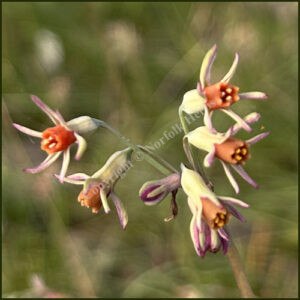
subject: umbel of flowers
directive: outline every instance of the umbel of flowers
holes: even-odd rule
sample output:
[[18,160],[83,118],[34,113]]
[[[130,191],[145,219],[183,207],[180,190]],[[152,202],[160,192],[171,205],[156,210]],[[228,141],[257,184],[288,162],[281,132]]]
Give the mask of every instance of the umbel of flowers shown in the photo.
[[[222,249],[224,255],[230,246],[229,236],[227,226],[232,216],[243,222],[247,221],[236,208],[237,205],[246,209],[249,205],[238,199],[227,196],[217,196],[214,192],[210,182],[200,167],[195,164],[195,157],[198,153],[192,150],[198,149],[207,153],[203,162],[204,168],[212,167],[215,160],[220,162],[228,179],[237,194],[240,190],[238,184],[231,172],[230,167],[250,184],[257,189],[257,184],[246,172],[243,167],[250,158],[250,147],[267,136],[269,132],[260,133],[245,140],[235,137],[241,129],[252,133],[251,125],[262,117],[256,111],[242,117],[233,112],[230,107],[243,99],[267,99],[267,94],[258,91],[240,93],[238,87],[229,83],[235,72],[240,57],[236,54],[232,65],[226,75],[218,83],[211,83],[210,78],[212,65],[216,57],[217,48],[215,44],[206,54],[200,69],[199,81],[196,88],[185,93],[179,109],[179,115],[185,134],[183,138],[183,147],[191,166],[181,163],[180,171],[176,169],[156,154],[141,146],[135,145],[103,121],[87,116],[82,116],[66,122],[58,110],[54,111],[44,103],[36,96],[30,96],[33,101],[50,119],[55,125],[39,132],[14,123],[15,128],[28,135],[41,139],[41,149],[47,153],[45,160],[37,167],[24,169],[25,172],[38,173],[44,170],[56,161],[63,154],[63,162],[59,174],[54,174],[61,183],[68,183],[81,186],[77,200],[83,206],[91,209],[92,213],[99,213],[102,207],[106,214],[111,213],[109,201],[112,200],[118,214],[122,228],[126,228],[128,217],[125,207],[115,192],[117,182],[123,177],[127,170],[134,166],[133,161],[133,152],[141,152],[145,159],[164,174],[163,178],[148,181],[140,188],[139,195],[145,205],[156,205],[171,194],[172,217],[165,219],[166,222],[174,219],[178,211],[176,200],[178,190],[182,189],[186,196],[187,203],[192,214],[190,225],[190,235],[197,254],[203,258],[208,251],[214,253]],[[70,149],[73,144],[78,143],[75,159],[79,160],[86,149],[87,143],[81,135],[100,127],[104,127],[123,141],[128,147],[123,150],[113,153],[102,167],[91,176],[83,172],[67,175],[68,168],[70,161]],[[234,122],[226,132],[219,132],[213,127],[212,116],[218,109],[232,118]],[[203,123],[197,128],[190,131],[184,119],[184,114],[193,114],[203,111]]]

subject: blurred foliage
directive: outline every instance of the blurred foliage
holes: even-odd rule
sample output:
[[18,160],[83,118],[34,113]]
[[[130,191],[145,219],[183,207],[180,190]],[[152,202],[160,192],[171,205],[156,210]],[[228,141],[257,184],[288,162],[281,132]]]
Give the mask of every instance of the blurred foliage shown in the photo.
[[[183,192],[178,193],[179,216],[173,221],[165,224],[163,218],[170,215],[169,200],[164,201],[158,206],[146,208],[138,196],[139,187],[147,180],[159,178],[161,174],[144,162],[138,163],[118,185],[116,191],[126,205],[129,216],[128,228],[122,231],[115,210],[108,216],[102,211],[95,216],[77,203],[78,186],[60,185],[51,175],[60,167],[59,162],[39,175],[23,174],[22,168],[38,164],[43,157],[38,141],[16,131],[11,125],[12,121],[43,131],[49,124],[49,119],[30,101],[29,94],[36,94],[50,106],[59,109],[67,120],[82,115],[89,115],[106,121],[136,143],[151,145],[157,141],[178,122],[177,111],[185,92],[195,87],[204,54],[214,43],[218,43],[219,53],[212,71],[213,81],[217,81],[229,68],[235,51],[240,54],[240,65],[231,83],[239,86],[241,91],[261,90],[269,94],[269,101],[246,100],[234,105],[233,110],[243,116],[254,110],[263,115],[254,132],[259,132],[262,125],[272,133],[269,137],[252,148],[252,158],[245,168],[259,183],[260,189],[256,190],[239,180],[242,189],[239,197],[250,204],[252,208],[242,211],[249,222],[241,225],[234,219],[229,225],[245,263],[247,274],[256,294],[262,297],[297,297],[298,291],[297,170],[298,166],[297,85],[298,74],[297,3],[58,3],[7,3],[2,4],[2,88],[3,138],[2,143],[3,197],[2,231],[3,297],[18,297],[45,295],[36,291],[38,284],[30,284],[32,276],[41,276],[49,289],[76,297],[236,297],[239,295],[228,261],[221,253],[215,255],[208,253],[205,259],[199,258],[194,251],[189,232],[190,213]],[[72,163],[69,173],[81,171],[91,173],[100,168],[110,154],[124,146],[103,129],[88,136],[89,148],[81,161]],[[182,160],[186,162],[181,143],[182,135],[178,134],[172,140],[161,144],[157,151],[177,168]],[[219,164],[215,164],[207,173],[215,185],[217,194],[234,196]],[[216,128],[224,129],[232,122],[223,114],[214,113]]]

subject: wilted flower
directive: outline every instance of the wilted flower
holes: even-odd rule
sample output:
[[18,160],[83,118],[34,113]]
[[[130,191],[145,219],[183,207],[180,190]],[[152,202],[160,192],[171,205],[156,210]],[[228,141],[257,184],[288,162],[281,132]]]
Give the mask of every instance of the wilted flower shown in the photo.
[[37,173],[45,169],[57,160],[59,156],[63,153],[63,161],[59,179],[62,182],[67,170],[70,160],[70,146],[75,143],[79,145],[75,156],[75,160],[79,160],[83,154],[86,148],[86,140],[78,133],[84,133],[96,129],[99,125],[96,120],[86,116],[79,117],[66,122],[61,115],[58,110],[54,111],[51,109],[36,96],[32,95],[31,96],[32,101],[43,111],[44,111],[55,125],[56,126],[48,128],[41,132],[33,130],[17,124],[13,122],[13,126],[20,131],[28,135],[42,139],[41,144],[41,149],[47,152],[48,156],[39,166],[32,168],[27,168],[23,171],[30,173]]
[[224,255],[227,252],[229,244],[229,237],[224,227],[228,222],[231,216],[231,215],[243,222],[246,221],[242,215],[234,208],[232,204],[238,205],[244,207],[249,207],[249,205],[237,199],[229,197],[217,196],[209,189],[200,175],[195,171],[188,169],[182,163],[181,185],[188,198],[188,203],[193,215],[190,225],[190,232],[197,254],[203,258],[207,251],[213,252],[217,252],[222,245]]
[[84,173],[76,173],[64,178],[65,182],[77,185],[84,185],[78,197],[78,201],[81,205],[92,209],[92,213],[98,213],[102,205],[106,214],[110,213],[110,208],[108,202],[108,196],[112,199],[117,210],[122,228],[125,229],[128,219],[127,213],[121,201],[114,192],[114,187],[116,183],[125,172],[132,166],[131,161],[131,155],[133,151],[130,147],[123,150],[115,152],[107,161],[104,166],[91,176]]
[[143,202],[147,205],[154,205],[160,202],[161,201],[171,192],[177,191],[180,186],[180,174],[176,173],[174,173],[165,178],[158,180],[149,181],[145,183],[144,183],[139,192],[139,195]]
[[215,44],[206,54],[200,69],[200,81],[197,85],[197,89],[192,90],[184,94],[182,105],[179,108],[189,114],[205,111],[206,117],[211,119],[212,112],[219,109],[226,113],[236,121],[241,123],[244,129],[250,132],[251,128],[236,114],[228,108],[240,99],[267,99],[268,96],[264,93],[260,92],[254,92],[238,93],[239,87],[229,84],[230,79],[232,78],[237,68],[239,57],[237,53],[235,54],[235,58],[231,67],[226,75],[216,84],[211,84],[210,81],[211,68],[216,57],[217,46]]
[[181,179],[179,173],[175,173],[170,175],[165,178],[158,180],[149,181],[143,184],[139,192],[140,197],[145,204],[150,206],[160,203],[170,192],[172,195],[171,202],[172,216],[164,219],[167,222],[175,218],[178,212],[178,208],[176,202],[176,196],[178,189],[181,185],[180,181]]
[[[239,191],[239,187],[231,173],[228,164],[244,179],[253,186],[257,188],[258,186],[248,174],[244,170],[241,165],[244,165],[246,160],[250,158],[249,147],[267,136],[269,132],[262,133],[246,141],[241,140],[233,137],[242,127],[241,123],[237,123],[233,126],[225,133],[218,133],[205,121],[205,126],[200,127],[188,133],[184,138],[188,140],[189,143],[200,149],[208,152],[204,159],[204,167],[211,167],[215,157],[219,159],[222,164],[226,174],[237,194]],[[249,125],[257,121],[261,116],[255,112],[248,115],[244,118],[244,122]]]

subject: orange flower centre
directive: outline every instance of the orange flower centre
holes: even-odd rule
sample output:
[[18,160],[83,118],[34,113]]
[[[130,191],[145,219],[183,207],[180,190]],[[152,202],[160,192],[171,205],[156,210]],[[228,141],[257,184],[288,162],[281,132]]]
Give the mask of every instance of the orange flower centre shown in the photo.
[[240,164],[244,165],[246,160],[247,160],[251,157],[249,151],[249,147],[247,143],[239,139],[236,139],[230,136],[227,140],[220,144],[214,144],[215,148],[215,156],[222,160],[231,164]]
[[202,211],[203,217],[208,225],[210,227],[213,229],[217,229],[222,227],[228,223],[229,219],[229,215],[226,209],[218,207],[217,205],[207,198],[203,197],[201,197],[202,207]]
[[92,186],[88,191],[86,194],[82,190],[78,196],[78,202],[80,202],[82,206],[89,207],[87,208],[92,208],[92,212],[95,213],[97,213],[100,209],[102,205],[100,194],[100,187],[98,186]]
[[238,92],[239,88],[235,86],[226,83],[220,82],[213,85],[208,86],[204,89],[204,93],[206,97],[207,101],[206,104],[209,109],[214,110],[228,107],[239,100]]
[[60,125],[57,125],[57,126],[49,128],[46,129],[42,134],[41,149],[45,151],[49,154],[67,149],[68,147],[76,141],[76,138],[73,131],[69,131],[64,127]]

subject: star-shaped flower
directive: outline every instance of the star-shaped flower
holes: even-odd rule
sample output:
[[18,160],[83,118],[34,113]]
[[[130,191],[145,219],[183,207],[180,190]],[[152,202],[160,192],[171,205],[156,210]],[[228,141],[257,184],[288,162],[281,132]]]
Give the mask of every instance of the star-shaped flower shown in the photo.
[[[229,180],[233,187],[236,193],[239,193],[239,187],[230,171],[229,166],[230,166],[246,181],[253,186],[257,188],[259,186],[254,181],[245,171],[242,167],[250,157],[249,147],[269,135],[269,132],[265,132],[245,141],[235,138],[234,136],[242,127],[241,123],[237,123],[233,126],[225,133],[220,133],[216,131],[208,121],[207,119],[203,119],[206,126],[199,127],[185,135],[184,139],[187,139],[189,143],[198,148],[209,153],[204,157],[204,167],[210,167],[216,157],[221,163]],[[253,112],[245,117],[243,121],[248,125],[249,125],[256,121],[260,118],[260,114]]]
[[197,89],[194,89],[184,94],[183,101],[181,105],[180,110],[190,114],[204,111],[210,119],[214,110],[221,110],[236,121],[241,123],[244,129],[250,132],[251,128],[235,113],[229,108],[230,106],[241,99],[267,99],[268,97],[266,93],[254,91],[255,92],[238,93],[239,87],[229,84],[229,83],[235,72],[238,64],[239,58],[238,54],[236,52],[233,63],[227,74],[218,82],[212,85],[210,81],[211,69],[217,53],[217,47],[215,44],[206,54],[202,63],[200,71],[200,80],[197,85]]
[[48,128],[43,131],[39,131],[33,130],[15,123],[13,123],[13,126],[20,131],[28,135],[42,139],[41,140],[41,149],[47,152],[48,156],[39,166],[32,168],[28,168],[24,169],[24,172],[33,173],[37,173],[47,168],[57,160],[62,153],[63,155],[63,162],[59,178],[62,183],[68,168],[70,160],[70,147],[76,142],[78,145],[77,151],[74,159],[79,160],[83,154],[86,148],[86,140],[78,133],[84,133],[96,129],[99,125],[96,120],[87,116],[82,116],[66,122],[58,110],[54,111],[50,108],[36,96],[32,95],[31,96],[32,101],[51,119],[55,126]]

